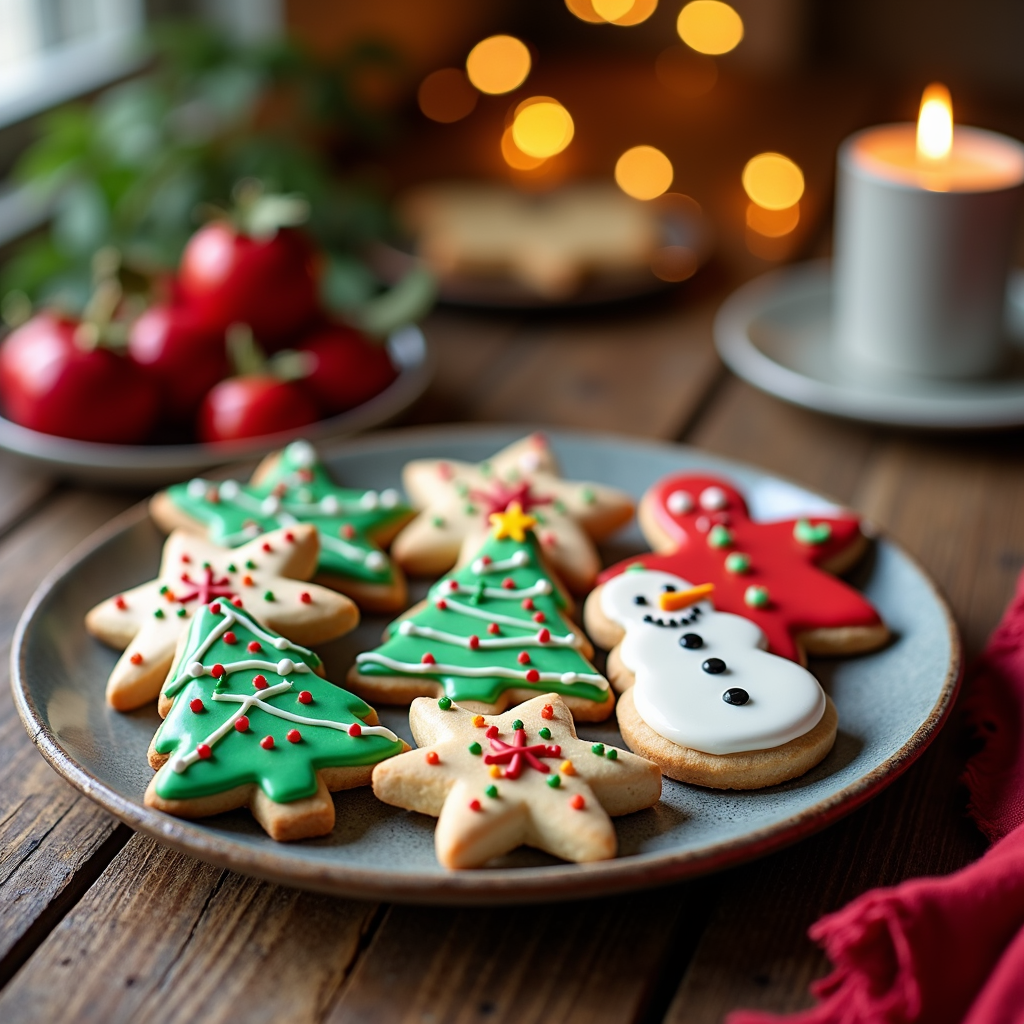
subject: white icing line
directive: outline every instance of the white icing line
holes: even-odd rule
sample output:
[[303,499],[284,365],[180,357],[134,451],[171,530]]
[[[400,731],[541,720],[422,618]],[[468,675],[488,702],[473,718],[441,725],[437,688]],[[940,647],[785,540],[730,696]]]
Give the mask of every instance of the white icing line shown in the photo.
[[547,641],[541,641],[536,635],[527,637],[479,638],[475,648],[471,643],[469,638],[429,627],[417,625],[410,620],[404,620],[397,631],[403,635],[424,637],[468,649],[490,649],[536,647],[540,648],[551,647],[577,647],[580,643],[573,632],[563,636],[551,634]]
[[515,600],[527,597],[550,594],[553,588],[551,583],[546,580],[539,580],[530,587],[521,589],[484,587],[481,591],[474,587],[465,587],[454,580],[448,580],[442,587],[451,593],[475,594],[480,592],[483,596],[496,599]]
[[234,694],[215,693],[211,696],[214,700],[227,702],[232,701],[245,702],[246,707],[257,706],[271,715],[292,722],[312,726],[321,726],[348,733],[351,725],[358,724],[360,728],[360,735],[375,735],[384,736],[393,741],[397,741],[399,737],[386,727],[366,725],[361,722],[345,723],[324,719],[317,719],[292,713],[276,707],[265,702],[265,697],[272,693],[272,687],[254,696],[246,696]]
[[538,627],[535,622],[522,620],[499,613],[489,613],[478,608],[465,605],[460,602],[448,597],[441,597],[436,599],[445,600],[448,609],[483,620],[520,628],[531,631]]
[[[294,663],[289,659],[285,659],[281,662],[273,662],[255,659],[246,660],[221,664],[225,675],[247,670],[261,670],[273,672],[279,675],[293,674],[309,674],[312,670],[303,662]],[[186,671],[188,676],[193,679],[213,675],[213,666],[207,666],[196,661],[190,663]]]
[[[372,662],[405,674],[418,675],[422,674],[460,676],[470,678],[485,678],[492,677],[529,682],[526,671],[515,670],[497,666],[473,668],[437,663],[411,663],[401,662],[376,652],[365,652],[356,656],[357,664]],[[537,682],[560,683],[567,685],[578,683],[588,683],[607,690],[608,683],[601,675],[570,672],[563,673],[538,671]]]
[[525,551],[520,551],[506,559],[486,562],[481,558],[476,559],[471,565],[472,571],[477,575],[481,575],[502,572],[510,569],[522,567],[530,563],[529,553]]

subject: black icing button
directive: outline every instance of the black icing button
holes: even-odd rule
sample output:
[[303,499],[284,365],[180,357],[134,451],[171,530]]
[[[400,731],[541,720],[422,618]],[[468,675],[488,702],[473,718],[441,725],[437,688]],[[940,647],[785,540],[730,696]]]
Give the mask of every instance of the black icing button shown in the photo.
[[678,591],[677,590],[676,586],[671,584],[665,584],[662,588],[664,592],[670,593]]
[[702,665],[702,669],[709,674],[720,674],[726,671],[727,665],[722,659],[713,657],[704,661]]
[[687,633],[680,637],[679,642],[682,647],[689,649],[700,649],[703,645],[703,640],[701,636],[695,633]]
[[637,605],[643,606],[647,604],[646,597],[642,595],[638,595],[634,597],[634,603]]
[[746,704],[749,699],[749,695],[747,691],[741,688],[730,688],[724,692],[722,698],[725,703],[736,706],[740,706]]

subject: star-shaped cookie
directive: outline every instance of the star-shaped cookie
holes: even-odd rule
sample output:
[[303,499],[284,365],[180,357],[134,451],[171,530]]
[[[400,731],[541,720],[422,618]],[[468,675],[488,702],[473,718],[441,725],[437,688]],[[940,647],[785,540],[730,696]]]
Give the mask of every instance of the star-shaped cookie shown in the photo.
[[373,770],[373,789],[381,801],[440,818],[434,835],[437,859],[448,868],[475,868],[523,844],[530,845],[570,861],[583,862],[613,858],[617,849],[617,837],[610,818],[652,806],[661,796],[661,772],[655,764],[629,752],[578,739],[569,709],[555,693],[535,698],[499,716],[476,715],[445,698],[417,698],[410,708],[410,726],[420,748],[379,763]]
[[416,460],[407,464],[402,477],[407,492],[421,513],[399,533],[392,547],[392,556],[404,569],[417,575],[438,576],[453,568],[463,551],[465,557],[473,557],[487,535],[490,514],[504,511],[513,501],[538,520],[537,532],[546,560],[571,591],[581,594],[591,589],[601,565],[594,543],[628,522],[633,512],[633,501],[624,492],[598,484],[563,480],[558,474],[558,464],[543,434],[533,434],[505,448],[479,465],[441,459]]
[[320,531],[320,552],[316,580],[351,597],[364,609],[375,611],[398,611],[406,605],[406,584],[402,573],[381,549],[413,515],[394,488],[379,491],[345,488],[335,484],[310,443],[299,440],[263,459],[249,482],[196,480],[172,486],[151,501],[151,515],[166,530],[181,528],[204,533],[214,542],[232,548],[266,531],[302,522],[312,524]]
[[260,622],[297,643],[313,645],[346,634],[358,624],[359,611],[350,599],[326,588],[306,582],[316,569],[318,553],[317,529],[311,525],[300,524],[263,535],[235,549],[225,549],[184,530],[174,530],[165,543],[158,578],[97,604],[86,616],[86,627],[93,636],[124,652],[107,681],[107,701],[119,711],[130,711],[155,699],[170,668],[177,644],[195,612],[211,601],[225,600],[244,610]]

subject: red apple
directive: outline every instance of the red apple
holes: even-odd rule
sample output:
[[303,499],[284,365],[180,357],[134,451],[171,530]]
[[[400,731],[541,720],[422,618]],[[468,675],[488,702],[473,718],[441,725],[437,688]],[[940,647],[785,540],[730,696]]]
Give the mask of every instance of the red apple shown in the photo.
[[314,357],[312,371],[303,379],[303,385],[316,399],[325,415],[332,415],[363,403],[386,388],[398,376],[386,348],[371,343],[364,335],[352,328],[341,325],[328,325],[305,338],[297,347],[298,351],[308,353]]

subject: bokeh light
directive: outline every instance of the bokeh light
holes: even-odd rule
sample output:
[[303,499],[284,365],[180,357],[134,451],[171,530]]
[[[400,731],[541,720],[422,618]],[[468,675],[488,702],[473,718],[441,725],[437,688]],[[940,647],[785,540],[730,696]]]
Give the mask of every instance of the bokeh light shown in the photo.
[[468,54],[466,68],[470,82],[481,92],[494,95],[506,93],[515,89],[525,81],[531,69],[531,59],[529,50],[519,39],[508,35],[494,35],[479,42]]
[[539,96],[524,101],[516,109],[512,125],[512,137],[515,144],[523,153],[536,158],[548,158],[564,150],[572,140],[574,132],[574,124],[568,111],[554,98]]
[[744,29],[741,17],[729,4],[715,0],[693,0],[682,8],[677,20],[677,30],[680,37],[691,48],[703,54],[716,55],[727,53],[736,47],[743,39]]
[[655,276],[666,282],[679,282],[687,279],[695,273],[698,267],[698,259],[696,253],[686,246],[672,245],[657,248],[651,256],[650,267]]
[[746,223],[748,228],[767,238],[779,238],[789,234],[798,226],[800,219],[800,206],[798,202],[786,208],[775,210],[763,207],[754,202],[750,202],[747,207],[746,216]]
[[647,20],[657,8],[658,0],[565,0],[566,6],[578,19],[595,24],[612,24],[623,27],[639,24]]
[[634,6],[635,0],[592,0],[593,9],[604,21],[614,22],[629,13]]
[[612,23],[621,27],[627,27],[645,22],[657,9],[658,0],[635,0],[627,12],[619,17],[614,19]]
[[792,206],[798,202],[803,195],[805,186],[803,174],[799,166],[787,157],[779,153],[767,152],[758,155],[749,160],[742,173],[742,183],[748,197],[756,204],[769,210],[781,210]]
[[615,167],[615,179],[617,184],[627,195],[640,200],[651,200],[665,193],[671,185],[674,174],[673,166],[667,156],[656,148],[648,145],[638,145],[624,152],[619,158]]
[[953,138],[953,121],[951,97],[948,87],[934,82],[925,89],[922,98],[917,126],[916,145],[919,156],[932,160],[945,159],[951,151]]
[[443,123],[452,123],[465,117],[473,111],[477,102],[478,94],[471,86],[464,72],[457,68],[445,68],[432,73],[423,80],[418,91],[418,103],[423,114],[432,120]]
[[591,23],[601,23],[606,20],[595,11],[591,0],[565,0],[566,5],[570,12],[574,14],[578,19]]
[[525,153],[516,145],[512,132],[512,125],[506,127],[501,138],[501,152],[506,163],[515,170],[526,171],[534,170],[546,162],[545,158],[531,156]]
[[718,67],[713,57],[698,53],[683,45],[677,44],[664,49],[655,60],[655,74],[660,84],[671,94],[684,98],[693,98],[707,94],[714,88],[718,78]]

